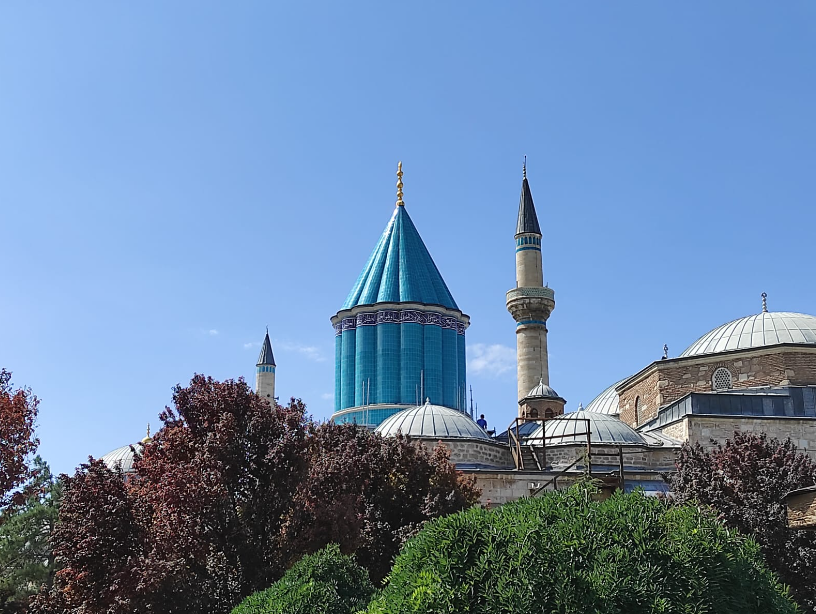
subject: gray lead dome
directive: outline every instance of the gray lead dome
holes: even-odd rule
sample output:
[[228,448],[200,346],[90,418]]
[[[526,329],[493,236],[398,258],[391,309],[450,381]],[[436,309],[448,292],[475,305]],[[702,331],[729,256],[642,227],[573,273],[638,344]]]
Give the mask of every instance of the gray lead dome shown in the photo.
[[585,434],[587,425],[585,419],[589,421],[592,445],[607,444],[620,445],[645,446],[649,445],[642,435],[617,418],[612,416],[584,411],[576,411],[548,420],[535,432],[529,437],[534,441],[542,436],[546,437],[545,445],[550,446],[584,444],[588,440]]
[[466,414],[460,411],[426,402],[424,405],[407,409],[388,417],[377,427],[376,432],[384,436],[395,436],[399,434],[419,438],[462,438],[489,439],[488,435]]
[[787,312],[764,312],[759,314],[741,318],[725,324],[711,331],[696,341],[683,352],[680,357],[711,354],[733,350],[755,348],[785,343],[816,345],[816,317],[807,314]]

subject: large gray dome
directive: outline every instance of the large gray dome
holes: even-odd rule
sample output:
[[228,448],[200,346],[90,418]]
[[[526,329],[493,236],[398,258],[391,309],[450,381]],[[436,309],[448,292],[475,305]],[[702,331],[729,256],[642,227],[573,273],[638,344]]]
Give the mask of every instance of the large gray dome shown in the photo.
[[620,380],[603,391],[586,406],[585,411],[595,413],[610,415],[619,415],[620,411],[619,406],[619,396],[615,389],[624,380]]
[[466,414],[460,411],[426,402],[424,405],[407,409],[386,418],[375,430],[383,436],[395,436],[400,433],[404,435],[419,438],[464,438],[489,439],[488,435]]
[[585,411],[576,411],[547,420],[542,426],[529,437],[534,441],[541,441],[542,430],[546,446],[585,444],[587,439],[585,435],[587,424],[584,420],[589,420],[592,445],[600,445],[604,444],[642,446],[649,445],[642,435],[620,420],[613,416]]
[[134,456],[134,450],[140,454],[144,444],[140,442],[135,444],[123,446],[112,451],[101,457],[101,460],[106,464],[108,468],[115,471],[117,466],[120,466],[123,473],[131,473],[135,470],[133,468]]
[[703,355],[733,350],[763,347],[783,343],[806,344],[816,344],[816,317],[806,314],[787,312],[763,312],[759,314],[741,318],[725,324],[711,331],[696,341],[683,352],[680,357]]

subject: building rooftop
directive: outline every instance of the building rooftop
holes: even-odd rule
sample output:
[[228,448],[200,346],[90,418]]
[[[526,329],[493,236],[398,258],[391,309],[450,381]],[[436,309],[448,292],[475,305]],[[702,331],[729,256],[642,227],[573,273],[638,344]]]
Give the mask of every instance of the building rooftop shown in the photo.
[[424,405],[407,409],[388,417],[375,430],[383,436],[395,436],[399,434],[419,438],[468,438],[490,440],[489,436],[466,413],[453,409],[431,404],[427,400]]
[[615,389],[624,380],[620,380],[603,391],[597,396],[586,406],[585,411],[595,413],[610,415],[619,415],[620,411],[619,406],[619,396]]
[[441,306],[455,310],[459,309],[434,262],[404,206],[397,206],[392,216],[344,304],[341,310],[350,309],[359,305],[368,305],[385,302],[407,302]]
[[680,357],[696,356],[717,353],[732,350],[756,348],[784,343],[805,344],[816,345],[816,317],[807,314],[788,312],[764,312],[741,318],[718,327],[701,337],[680,354]]

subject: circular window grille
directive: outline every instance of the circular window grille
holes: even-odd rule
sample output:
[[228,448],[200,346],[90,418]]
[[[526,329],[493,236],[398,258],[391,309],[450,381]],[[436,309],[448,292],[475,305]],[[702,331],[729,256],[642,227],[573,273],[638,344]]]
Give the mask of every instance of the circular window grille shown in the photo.
[[714,390],[729,390],[732,386],[732,376],[730,372],[727,368],[721,367],[716,369],[712,377],[712,386]]

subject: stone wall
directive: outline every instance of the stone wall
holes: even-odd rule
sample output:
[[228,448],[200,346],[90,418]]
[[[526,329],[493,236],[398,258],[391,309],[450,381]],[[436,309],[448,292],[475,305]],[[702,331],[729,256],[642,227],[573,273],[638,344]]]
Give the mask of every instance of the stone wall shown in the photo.
[[[624,468],[641,467],[658,470],[667,470],[674,467],[677,448],[660,447],[643,449],[623,447]],[[586,445],[570,445],[547,447],[547,464],[555,469],[565,468],[578,458],[583,458],[586,453]],[[592,446],[592,463],[596,465],[608,465],[616,467],[619,465],[618,447]],[[584,464],[582,459],[579,464]]]
[[[692,392],[708,392],[712,390],[712,374],[720,367],[727,368],[732,375],[732,389],[762,386],[797,385],[816,385],[816,348],[786,345],[772,347],[735,351],[706,356],[698,356],[657,361],[645,369],[619,391],[621,419],[628,424],[636,426],[654,418],[659,408]],[[638,411],[634,409],[639,398]]]
[[664,434],[679,439],[682,434],[687,435],[682,439],[686,439],[691,443],[699,443],[705,450],[710,450],[732,438],[735,432],[765,433],[770,437],[782,440],[790,438],[800,452],[805,452],[816,461],[816,420],[809,418],[724,416],[702,416],[693,414],[685,416],[680,420],[661,429]]
[[[475,439],[446,439],[438,441],[450,450],[451,460],[454,464],[481,464],[501,468],[513,468],[514,464],[510,450],[508,445],[501,444],[494,442]],[[435,447],[437,440],[423,442],[426,446]]]

